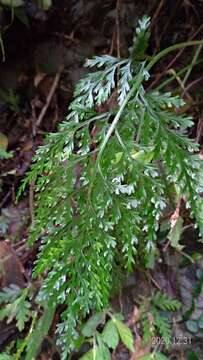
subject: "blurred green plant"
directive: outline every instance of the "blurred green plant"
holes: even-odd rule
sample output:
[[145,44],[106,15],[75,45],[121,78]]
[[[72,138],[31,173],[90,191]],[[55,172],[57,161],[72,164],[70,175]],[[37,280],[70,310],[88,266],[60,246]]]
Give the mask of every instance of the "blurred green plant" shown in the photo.
[[169,321],[169,314],[180,309],[181,303],[177,299],[173,299],[168,296],[164,293],[157,291],[150,299],[143,301],[143,305],[141,306],[142,310],[142,317],[143,335],[142,339],[143,345],[147,345],[151,343],[154,347],[157,344],[153,344],[153,339],[159,338],[162,339],[162,344],[167,348],[169,348],[171,343],[171,325]]
[[[48,333],[53,320],[56,307],[52,304],[43,303],[43,315],[41,315],[42,311],[42,305],[37,301],[35,289],[30,285],[25,289],[21,289],[17,286],[12,284],[0,291],[0,306],[4,305],[0,310],[0,320],[6,319],[7,323],[15,320],[17,328],[21,333],[25,328],[26,324],[31,322],[30,330],[26,336],[19,341],[10,344],[10,351],[8,348],[5,355],[10,356],[15,360],[21,359],[22,353],[25,360],[35,359],[41,344]],[[124,319],[122,313],[116,313],[109,308],[93,314],[86,322],[80,325],[79,336],[75,342],[74,351],[83,352],[84,345],[88,345],[89,349],[86,353],[82,355],[81,360],[105,360],[111,359],[111,352],[117,348],[120,341],[132,354],[135,350],[134,345],[134,337],[129,327],[124,323]],[[178,300],[170,298],[165,293],[157,292],[150,298],[142,298],[138,310],[139,315],[137,319],[140,325],[142,342],[143,347],[151,345],[152,352],[147,355],[149,359],[167,359],[158,349],[153,342],[153,338],[160,337],[168,349],[170,343],[171,333],[171,326],[167,314],[175,311],[179,309],[181,305]]]
[[[12,25],[14,18],[15,17],[19,19],[24,25],[28,27],[29,25],[29,18],[27,14],[27,4],[28,2],[26,0],[0,0],[0,46],[2,54],[2,61],[4,62],[6,58],[5,49],[3,39],[4,34],[7,29]],[[33,7],[37,12],[37,9],[44,11],[48,11],[51,8],[52,4],[52,0],[33,0],[28,3],[31,4],[33,3]],[[4,10],[10,10],[11,15],[11,19],[9,23],[8,24],[4,24]]]
[[[68,354],[75,348],[81,325],[90,312],[97,312],[108,306],[112,285],[118,272],[125,271],[132,271],[135,265],[149,267],[154,263],[157,251],[156,245],[160,219],[171,200],[168,191],[169,186],[175,186],[178,198],[183,199],[202,235],[203,225],[202,200],[198,193],[202,190],[199,181],[199,172],[201,161],[198,154],[199,146],[186,136],[187,129],[193,125],[192,119],[180,111],[184,104],[180,97],[154,90],[145,91],[144,84],[150,77],[150,71],[153,66],[171,51],[188,46],[201,45],[203,41],[192,41],[173,45],[150,58],[144,56],[149,36],[149,18],[143,17],[136,31],[136,37],[128,59],[120,59],[107,55],[94,57],[85,64],[91,71],[77,84],[74,94],[74,99],[70,105],[67,120],[59,126],[58,132],[48,135],[45,140],[45,145],[39,148],[34,158],[34,163],[21,188],[21,194],[29,183],[35,184],[36,194],[36,205],[35,218],[31,229],[30,244],[41,237],[41,248],[32,277],[45,276],[36,300],[44,309],[44,316],[36,324],[33,334],[34,341],[29,337],[26,360],[30,360],[33,356],[30,352],[34,345],[36,351],[38,334],[47,332],[56,306],[62,304],[63,310],[56,332],[62,360],[67,359]],[[159,305],[154,303],[156,326],[160,333],[168,333],[168,327],[156,310]],[[167,310],[167,299],[159,298]],[[96,340],[96,346],[99,346],[100,335]],[[175,212],[176,204],[172,203]]]
[[8,139],[6,135],[0,132],[0,160],[3,159],[8,159],[12,157],[12,153],[7,151],[8,143]]
[[[123,322],[123,318],[122,314],[114,314],[109,310],[105,311],[94,314],[84,325],[81,330],[81,335],[77,342],[79,350],[83,343],[90,343],[91,349],[79,359],[84,360],[92,360],[95,358],[99,360],[104,360],[102,359],[111,360],[110,350],[115,350],[120,340],[123,343],[129,351],[134,352],[134,341],[133,336],[128,326]],[[103,328],[102,332],[97,330],[101,325]],[[110,319],[106,321],[107,314]]]
[[18,113],[20,112],[20,107],[19,103],[20,99],[18,94],[16,93],[11,89],[9,89],[5,90],[1,88],[0,91],[0,99],[4,101],[13,112]]

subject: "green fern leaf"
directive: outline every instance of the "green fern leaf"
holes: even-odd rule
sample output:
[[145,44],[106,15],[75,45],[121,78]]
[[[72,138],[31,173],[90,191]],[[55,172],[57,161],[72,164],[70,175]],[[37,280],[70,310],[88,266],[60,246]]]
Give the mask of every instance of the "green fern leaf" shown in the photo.
[[139,25],[136,29],[136,34],[133,40],[133,45],[130,49],[130,53],[133,60],[138,59],[139,59],[144,55],[147,48],[150,35],[149,29],[150,23],[150,19],[149,17],[145,15],[138,23]]
[[158,333],[164,340],[164,345],[165,343],[167,348],[168,347],[170,343],[171,333],[171,327],[168,320],[165,316],[160,315],[158,311],[154,308],[152,310],[152,314],[154,318],[154,324],[157,329]]
[[178,310],[181,306],[181,304],[177,299],[173,299],[168,296],[166,295],[168,294],[162,293],[157,291],[155,295],[152,300],[153,305],[163,310],[170,311],[174,311]]
[[[109,56],[96,57],[87,61],[86,65],[91,71],[77,84],[67,118],[59,127],[57,132],[46,136],[43,146],[38,149],[34,158],[34,162],[21,189],[21,193],[31,181],[35,186],[35,220],[31,228],[29,242],[33,243],[36,239],[41,239],[41,245],[33,276],[42,276],[44,280],[37,296],[38,305],[43,307],[45,303],[62,305],[61,322],[57,326],[57,344],[61,350],[63,360],[74,347],[79,335],[79,328],[90,313],[96,313],[107,307],[115,274],[122,273],[126,269],[132,271],[136,263],[147,266],[154,261],[157,251],[157,233],[164,210],[171,201],[167,188],[175,186],[180,197],[185,199],[186,204],[200,229],[203,231],[203,218],[199,194],[200,184],[199,178],[200,160],[197,154],[199,146],[186,136],[187,127],[192,125],[191,118],[173,110],[184,104],[179,97],[153,91],[145,92],[144,82],[148,80],[151,67],[165,54],[177,46],[165,50],[151,59],[141,59],[146,49],[149,35],[149,18],[143,18],[139,26],[130,59],[119,59]],[[121,323],[117,323],[117,331],[127,347],[133,351],[133,341],[131,332]],[[159,307],[158,299],[162,305],[161,309],[172,311],[178,308],[178,303],[159,295],[155,295],[155,309]],[[155,324],[159,331],[168,334],[169,330],[167,323],[159,316]],[[108,111],[102,112],[102,104],[107,105]],[[111,100],[115,97],[114,105]]]

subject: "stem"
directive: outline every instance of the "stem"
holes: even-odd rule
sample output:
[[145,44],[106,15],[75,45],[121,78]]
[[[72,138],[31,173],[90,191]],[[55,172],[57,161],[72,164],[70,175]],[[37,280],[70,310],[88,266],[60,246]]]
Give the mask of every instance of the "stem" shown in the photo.
[[203,40],[195,40],[193,41],[189,41],[176,44],[169,47],[163,50],[153,57],[153,58],[147,66],[146,69],[148,72],[158,61],[169,53],[178,49],[183,48],[190,46],[203,45]]
[[96,360],[96,341],[94,336],[93,339],[93,360]]
[[193,68],[194,67],[200,53],[202,49],[203,44],[202,46],[202,44],[197,47],[199,48],[197,48],[191,63],[190,65],[191,65],[188,70],[182,82],[183,84],[184,85],[185,85],[190,75]]
[[[97,165],[101,158],[101,156],[107,144],[109,139],[114,131],[121,116],[128,102],[132,96],[139,87],[143,80],[144,76],[143,71],[140,71],[140,74],[134,78],[136,81],[135,83],[129,92],[119,109],[111,125],[108,130],[106,135],[101,145],[97,158],[96,165]],[[143,66],[142,69],[140,70],[143,70]]]
[[5,62],[5,51],[2,35],[1,31],[0,33],[0,47],[2,54],[2,62]]

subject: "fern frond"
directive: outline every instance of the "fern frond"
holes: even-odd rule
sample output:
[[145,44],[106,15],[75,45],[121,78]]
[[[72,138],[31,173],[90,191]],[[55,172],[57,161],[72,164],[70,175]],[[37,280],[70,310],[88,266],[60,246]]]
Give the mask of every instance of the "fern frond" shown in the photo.
[[131,48],[130,49],[130,54],[133,60],[139,59],[145,54],[145,50],[146,50],[148,46],[148,42],[150,37],[150,31],[148,30],[150,25],[150,19],[148,16],[144,15],[141,20],[138,21],[138,26],[136,29],[136,34],[133,39],[133,44]]
[[160,314],[154,307],[152,310],[152,312],[154,319],[154,326],[155,326],[160,337],[164,339],[164,344],[169,345],[170,340],[171,336],[171,327],[168,320],[165,316],[161,315]]
[[153,305],[162,310],[171,311],[175,311],[179,309],[181,305],[181,304],[177,299],[173,299],[169,297],[169,296],[164,293],[157,291],[152,300]]
[[155,336],[155,332],[156,330],[154,324],[154,320],[151,319],[149,318],[153,316],[150,314],[144,314],[142,321],[142,346],[145,346],[150,344],[153,336]]
[[20,332],[21,331],[25,328],[25,324],[30,318],[32,313],[31,312],[31,305],[30,301],[26,300],[29,292],[29,288],[27,289],[20,289],[16,286],[12,284],[9,288],[5,288],[3,292],[0,293],[1,301],[1,303],[6,303],[6,305],[1,309],[0,310],[0,320],[2,320],[6,318],[8,323],[16,319],[16,324]]
[[[185,132],[186,128],[192,125],[191,119],[174,111],[174,107],[182,106],[182,100],[167,93],[162,95],[156,91],[144,92],[144,82],[149,76],[149,70],[157,60],[163,56],[163,52],[148,63],[147,60],[138,62],[131,59],[120,60],[109,56],[96,57],[87,62],[87,66],[97,70],[88,74],[78,83],[74,94],[75,98],[70,105],[70,112],[65,122],[61,124],[57,133],[47,135],[44,145],[37,150],[33,164],[22,189],[30,182],[36,183],[36,200],[35,221],[31,227],[30,243],[41,237],[40,252],[35,265],[34,276],[46,274],[37,298],[39,305],[43,306],[45,301],[55,305],[63,304],[63,312],[57,328],[58,344],[62,350],[62,359],[66,359],[67,355],[73,347],[78,336],[78,327],[89,313],[107,306],[113,281],[113,277],[118,267],[132,270],[135,263],[141,261],[146,266],[156,254],[156,237],[160,219],[169,200],[167,189],[169,183],[175,184],[191,210],[200,228],[203,224],[199,212],[199,182],[198,178],[200,162],[196,154],[199,147],[186,137]],[[115,90],[118,105],[106,113],[100,113],[97,107],[105,103]],[[144,35],[147,39],[148,20],[144,19],[140,26],[135,43],[137,48]],[[158,318],[155,325],[164,336],[169,334],[169,328],[165,320]],[[162,297],[162,307],[170,309],[177,307],[176,303],[170,303]],[[167,176],[163,182],[162,166]]]

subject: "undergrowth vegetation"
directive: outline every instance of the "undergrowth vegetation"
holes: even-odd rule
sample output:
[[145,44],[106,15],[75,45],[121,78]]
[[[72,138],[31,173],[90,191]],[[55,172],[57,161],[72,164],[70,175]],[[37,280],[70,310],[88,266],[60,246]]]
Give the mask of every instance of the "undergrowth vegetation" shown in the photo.
[[[69,113],[65,122],[60,125],[58,131],[47,136],[44,145],[37,150],[32,167],[21,189],[21,194],[29,183],[35,184],[36,193],[35,216],[29,239],[30,245],[40,238],[41,244],[40,251],[33,273],[34,278],[40,277],[44,279],[34,301],[44,314],[38,321],[35,315],[24,347],[28,349],[26,359],[34,359],[38,346],[48,331],[53,319],[56,307],[61,305],[60,320],[56,327],[57,345],[60,349],[62,359],[67,359],[68,354],[77,347],[81,326],[88,315],[108,308],[112,288],[117,289],[124,273],[130,272],[136,267],[152,267],[155,261],[157,252],[157,233],[159,229],[160,220],[170,204],[174,212],[178,203],[183,200],[202,235],[203,231],[202,202],[198,194],[202,191],[199,177],[200,159],[198,153],[198,145],[186,136],[187,129],[193,125],[192,119],[182,112],[183,101],[179,96],[161,92],[155,89],[146,92],[144,84],[149,80],[151,68],[163,57],[171,51],[185,46],[198,45],[202,41],[195,41],[174,45],[151,58],[144,55],[148,45],[150,19],[145,16],[139,23],[128,59],[120,59],[108,55],[97,56],[87,61],[85,65],[89,72],[76,86],[73,100],[69,107]],[[103,346],[113,348],[118,344],[118,335],[127,347],[133,352],[133,343],[130,334],[130,342],[123,339],[126,326],[109,311],[108,322],[102,333],[95,332],[99,322],[89,336],[93,336],[93,350],[86,359],[107,359],[109,355],[95,357],[95,349]],[[149,338],[158,331],[163,336],[170,336],[169,325],[163,322],[157,307],[174,312],[180,305],[171,299],[166,308],[167,299],[159,294],[154,299],[153,316],[155,320]],[[115,335],[113,344],[104,341],[108,326]],[[26,303],[25,321],[30,310],[29,303]],[[23,289],[23,303],[29,294]],[[171,225],[173,229],[176,225],[176,218]],[[124,326],[125,330],[118,330]]]
[[[28,12],[29,14],[29,11],[31,16],[33,11],[33,16],[34,18],[34,14],[41,10],[43,11],[47,11],[52,5],[52,0],[39,0],[35,1],[11,0],[0,0],[0,14],[1,18],[0,37],[0,47],[3,63],[6,59],[6,56],[4,44],[4,33],[12,26],[15,17],[19,19],[25,26],[29,27],[29,19]],[[10,18],[9,22],[5,25],[5,20],[6,16],[5,15],[8,11],[9,9],[10,11]],[[29,10],[30,7],[30,12]]]

